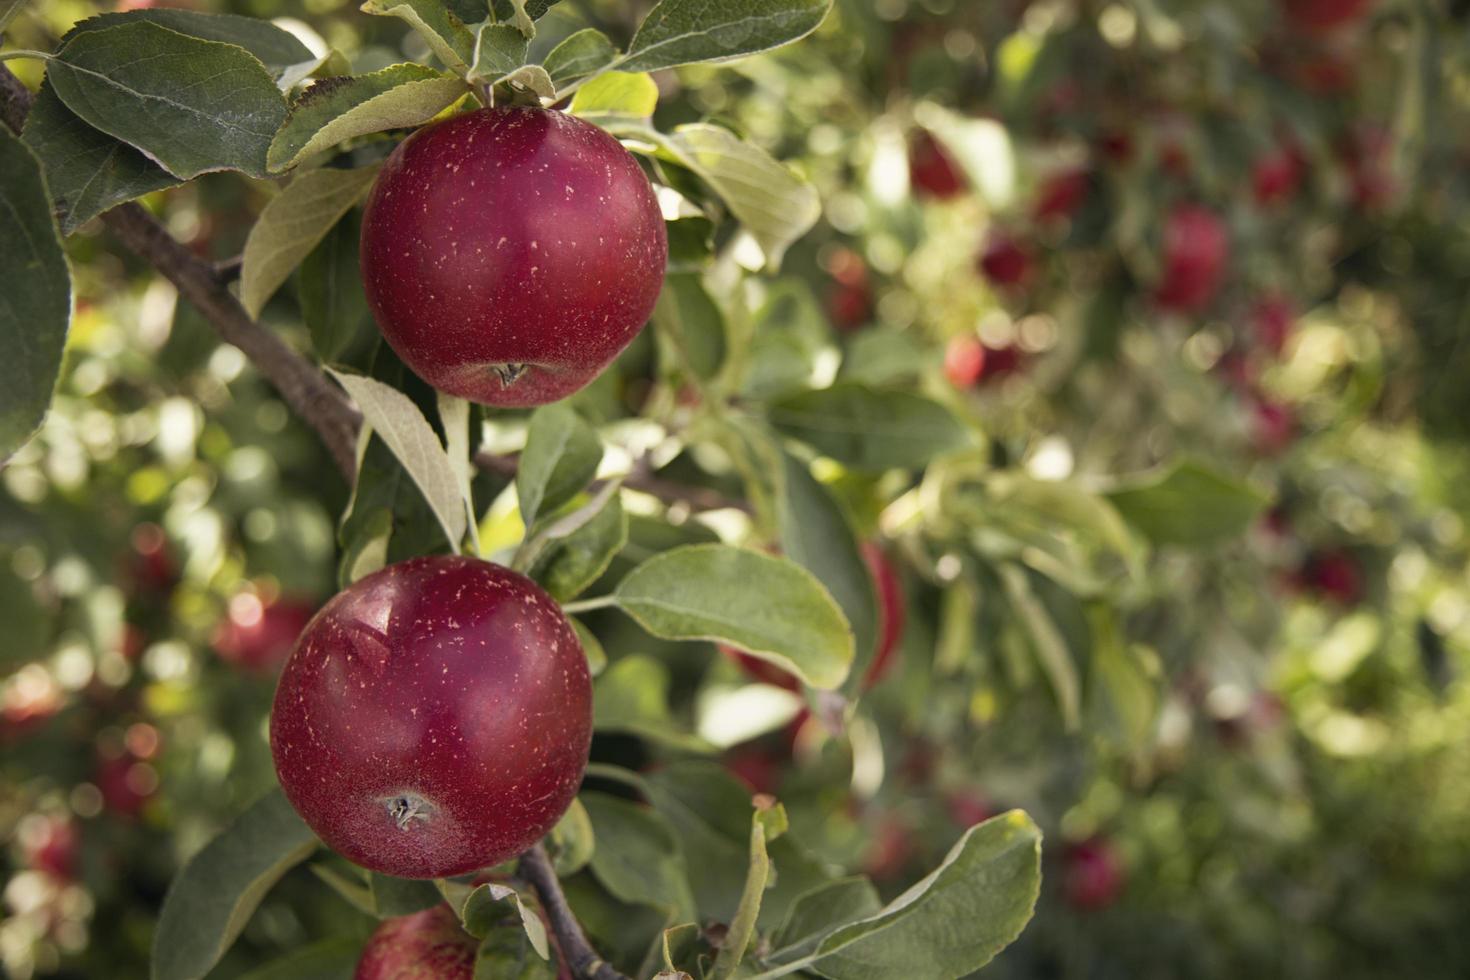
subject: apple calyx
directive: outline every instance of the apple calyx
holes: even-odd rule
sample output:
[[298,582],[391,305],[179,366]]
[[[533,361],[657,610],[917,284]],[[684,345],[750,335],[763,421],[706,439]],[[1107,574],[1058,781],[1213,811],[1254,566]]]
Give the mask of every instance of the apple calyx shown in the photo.
[[530,369],[531,364],[524,362],[491,365],[491,370],[499,380],[503,389],[508,389],[513,385]]
[[411,792],[403,792],[385,799],[385,804],[399,831],[408,831],[415,819],[428,823],[432,818],[435,808],[429,801],[418,795]]

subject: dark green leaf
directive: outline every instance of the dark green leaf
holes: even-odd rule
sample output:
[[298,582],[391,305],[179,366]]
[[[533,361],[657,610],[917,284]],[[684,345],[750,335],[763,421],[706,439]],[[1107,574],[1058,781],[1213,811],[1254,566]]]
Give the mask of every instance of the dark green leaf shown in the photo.
[[581,621],[575,618],[568,618],[582,646],[589,663],[589,669],[593,677],[598,677],[607,665],[607,655],[599,640]]
[[463,79],[414,64],[399,64],[365,75],[325,78],[310,86],[295,100],[283,125],[274,136],[266,158],[271,171],[284,171],[309,157],[357,136],[423,124],[461,98],[469,90]]
[[670,682],[669,670],[660,662],[646,655],[632,654],[614,661],[597,679],[594,686],[595,728],[599,731],[631,734],[684,751],[710,753],[714,748],[696,737],[679,729],[671,717],[668,705]]
[[555,47],[546,57],[543,64],[556,86],[560,87],[573,80],[605,69],[617,59],[619,52],[609,38],[599,30],[588,28],[574,33]]
[[1268,496],[1248,484],[1193,461],[1182,461],[1158,473],[1147,476],[1110,492],[1107,496],[1125,519],[1156,544],[1207,547],[1225,543],[1243,534],[1271,500]]
[[[524,0],[523,7],[525,14],[534,21],[543,17],[559,0]],[[512,19],[515,13],[513,0],[492,0],[494,14],[498,20],[504,21]]]
[[835,688],[846,677],[853,658],[853,637],[841,611],[826,589],[809,572],[789,560],[722,545],[695,545],[664,553],[640,565],[623,579],[614,594],[617,603],[646,629],[662,639],[685,640],[700,639],[726,643],[774,663],[819,688]]
[[573,533],[550,544],[535,567],[533,576],[556,600],[564,602],[574,598],[599,578],[628,541],[628,520],[619,495],[614,495],[589,522]]
[[770,406],[769,419],[778,429],[844,464],[860,470],[878,471],[892,468],[921,469],[936,457],[972,444],[972,437],[966,428],[945,406],[920,396],[900,391],[881,391],[850,383],[841,383],[830,388],[806,392],[777,401]]
[[590,861],[596,846],[594,831],[585,806],[576,798],[545,840],[558,877],[567,877],[583,869]]
[[440,0],[368,0],[360,7],[365,13],[397,17],[409,24],[424,40],[436,56],[451,70],[460,75],[467,73],[474,58],[475,37],[461,20]]
[[622,901],[664,910],[682,920],[693,918],[694,908],[684,858],[670,829],[654,812],[621,799],[597,792],[583,792],[581,797],[590,817],[598,844],[591,861],[592,872],[611,893]]
[[742,389],[750,397],[764,399],[810,389],[820,353],[830,342],[830,329],[826,316],[806,283],[798,279],[784,279],[772,284],[766,299],[754,317]]
[[1029,638],[1037,657],[1053,688],[1064,723],[1069,730],[1075,730],[1080,720],[1081,686],[1078,665],[1084,651],[1076,651],[1049,608],[1037,594],[1033,584],[1046,581],[1018,565],[1007,563],[997,569],[1006,597]]
[[352,980],[362,953],[362,941],[354,937],[342,937],[325,940],[305,947],[243,975],[239,980]]
[[556,964],[540,955],[529,940],[525,929],[509,919],[486,934],[477,950],[473,980],[556,980],[558,974]]
[[389,918],[408,915],[433,907],[443,901],[443,897],[431,880],[405,879],[372,872],[369,878],[371,892],[377,914],[382,918]]
[[39,90],[26,121],[24,139],[42,161],[53,205],[63,233],[69,235],[85,222],[115,206],[151,192],[179,184],[179,180],[147,158],[135,148],[86,124],[64,105],[46,81]]
[[277,788],[253,804],[234,823],[187,862],[172,883],[163,904],[153,941],[152,976],[156,980],[192,980],[206,975],[238,935],[265,894],[289,870],[321,845]]
[[350,211],[303,261],[298,278],[298,295],[303,319],[311,335],[316,355],[324,362],[341,364],[349,354],[359,351],[373,336],[373,322],[362,284],[358,249],[361,223],[359,211]]
[[586,488],[595,474],[604,452],[595,432],[565,403],[557,403],[539,408],[531,416],[525,449],[520,458],[516,479],[517,491],[522,519],[529,531],[540,516],[554,512]]
[[140,21],[152,23],[176,32],[204,40],[221,42],[242,47],[256,57],[279,83],[300,79],[318,60],[296,36],[268,21],[255,17],[200,12],[173,8],[151,8],[95,16],[80,22],[67,35],[65,40],[87,31],[101,30]]
[[467,78],[470,82],[489,81],[498,81],[526,64],[528,42],[526,36],[516,27],[507,23],[488,23],[479,28],[474,60]]
[[88,124],[133,145],[178,177],[185,179],[213,170],[236,169],[257,177],[266,175],[266,152],[287,111],[284,101],[271,76],[254,56],[238,46],[195,38],[141,20],[101,30],[81,32],[64,44],[48,66],[48,76],[59,98]]
[[50,404],[62,364],[72,307],[71,277],[39,159],[21,140],[0,126],[0,282],[0,342],[7,352],[0,373],[0,464],[26,443],[40,426]]
[[659,338],[673,354],[675,363],[686,372],[704,380],[712,379],[719,371],[726,354],[726,332],[724,315],[706,290],[698,274],[668,274],[654,313],[652,321]]
[[713,5],[704,0],[663,0],[643,21],[633,39],[623,68],[632,71],[651,71],[688,63],[729,60],[788,44],[815,30],[826,16],[832,0],[729,0]]
[[870,916],[881,908],[882,902],[876,889],[866,877],[856,876],[828,882],[799,896],[792,904],[780,928],[771,939],[776,948],[794,947],[799,950],[813,949],[820,939],[839,926],[858,919]]

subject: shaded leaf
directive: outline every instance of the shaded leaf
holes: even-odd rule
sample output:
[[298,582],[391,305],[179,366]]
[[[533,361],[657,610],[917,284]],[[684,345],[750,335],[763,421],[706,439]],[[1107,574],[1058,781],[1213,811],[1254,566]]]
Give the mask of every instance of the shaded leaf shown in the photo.
[[696,752],[712,752],[713,748],[692,735],[680,730],[671,716],[668,705],[671,680],[667,667],[647,655],[633,654],[621,658],[611,664],[597,679],[594,685],[594,726],[597,731],[627,733],[678,749]]
[[816,29],[826,16],[832,0],[726,0],[714,6],[705,0],[664,0],[649,13],[637,31],[622,67],[631,71],[651,71],[689,63],[730,60],[791,43]]
[[279,86],[305,77],[308,69],[321,61],[295,35],[262,18],[230,14],[206,13],[183,9],[158,7],[103,14],[88,18],[75,25],[63,41],[85,31],[99,30],[140,21],[152,23],[176,32],[204,40],[221,42],[241,47],[257,58],[273,76]]
[[368,0],[360,7],[363,12],[374,15],[398,17],[410,25],[424,40],[436,56],[451,70],[460,75],[467,73],[474,58],[475,38],[465,24],[439,0]]
[[693,918],[694,910],[684,858],[670,829],[655,813],[624,800],[598,792],[583,792],[580,797],[590,817],[598,844],[590,864],[594,876],[616,897],[627,903],[646,905],[666,911],[682,920]]
[[71,276],[39,159],[19,138],[0,126],[0,281],[0,341],[7,353],[0,371],[0,464],[31,438],[45,418],[61,370],[72,308]]
[[377,916],[381,918],[391,918],[414,914],[439,904],[444,899],[432,880],[405,879],[374,872],[369,872],[369,886]]
[[541,516],[554,512],[584,490],[594,476],[603,454],[602,446],[595,432],[564,402],[540,407],[532,414],[528,429],[526,447],[520,457],[516,478],[517,492],[522,519],[529,531]]
[[870,916],[881,908],[882,902],[876,889],[866,877],[854,876],[825,883],[799,896],[792,904],[782,925],[772,938],[773,944],[780,948],[814,948],[818,941],[837,927],[857,919]]
[[310,333],[317,358],[328,363],[343,363],[347,356],[365,346],[376,334],[361,279],[359,248],[361,221],[359,212],[349,211],[303,260],[297,280],[298,297],[302,317]]
[[589,670],[593,677],[599,676],[607,665],[607,656],[602,645],[595,635],[578,619],[569,617],[569,621],[577,635],[578,639],[589,662]]
[[543,553],[535,568],[533,576],[557,601],[567,601],[574,598],[599,578],[628,541],[628,520],[619,495],[613,495],[593,518],[572,534],[554,541]]
[[846,676],[853,658],[853,636],[836,602],[812,574],[789,560],[722,545],[693,545],[663,553],[638,566],[623,579],[613,595],[618,605],[650,632],[663,639],[684,640],[700,639],[726,643],[772,662],[819,688],[835,688]]
[[894,468],[917,469],[927,466],[936,456],[968,446],[972,441],[970,432],[945,406],[924,397],[901,391],[882,391],[850,383],[840,383],[829,388],[806,392],[776,401],[769,408],[769,420],[784,433],[853,468],[872,471]]
[[1064,723],[1069,730],[1075,730],[1080,720],[1081,684],[1076,661],[1063,633],[1047,608],[1034,592],[1026,571],[1019,566],[1008,563],[999,566],[998,573],[1007,598],[1030,638],[1032,646],[1053,688]]
[[363,944],[359,938],[349,936],[324,940],[302,948],[242,975],[238,980],[353,980],[358,961],[361,957]]
[[707,381],[717,375],[725,359],[727,344],[724,314],[711,297],[697,273],[668,274],[651,319],[661,341],[673,352],[677,364],[686,372]]
[[526,64],[528,43],[526,35],[514,25],[503,23],[487,23],[478,28],[475,55],[467,79],[472,82],[501,79]]
[[610,66],[619,56],[618,50],[609,38],[599,30],[588,28],[574,33],[559,44],[545,57],[543,65],[558,88],[571,81],[600,71]]
[[1157,473],[1146,476],[1111,491],[1108,498],[1125,519],[1156,544],[1207,547],[1222,544],[1242,535],[1270,502],[1269,496],[1246,483],[1193,461],[1182,461]]
[[559,877],[567,877],[583,869],[590,861],[596,845],[594,831],[585,807],[579,799],[574,798],[571,804],[546,839],[547,848]]

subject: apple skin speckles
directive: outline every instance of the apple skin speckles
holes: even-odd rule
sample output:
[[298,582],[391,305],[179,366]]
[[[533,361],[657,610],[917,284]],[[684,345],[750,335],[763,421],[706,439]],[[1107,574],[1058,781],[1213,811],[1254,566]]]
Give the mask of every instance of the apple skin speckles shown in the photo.
[[303,819],[332,849],[366,868],[401,877],[430,878],[468,873],[512,859],[546,834],[570,805],[586,767],[592,732],[592,691],[585,655],[564,614],[534,582],[508,569],[471,558],[436,556],[403,561],[365,577],[330,600],[306,628],[281,675],[270,723],[271,748],[282,788]]

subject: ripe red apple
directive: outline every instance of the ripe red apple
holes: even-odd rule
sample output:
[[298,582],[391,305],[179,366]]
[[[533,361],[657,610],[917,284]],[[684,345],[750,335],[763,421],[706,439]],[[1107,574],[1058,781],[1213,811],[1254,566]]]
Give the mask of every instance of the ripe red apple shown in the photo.
[[221,658],[243,670],[261,673],[273,673],[287,658],[301,633],[313,615],[314,610],[304,603],[288,600],[264,602],[255,593],[246,591],[233,596],[229,602],[227,615],[217,626],[211,643]]
[[1105,838],[1095,837],[1086,841],[1067,845],[1063,853],[1063,895],[1068,904],[1082,911],[1096,911],[1107,907],[1114,903],[1123,891],[1125,880],[1123,865],[1113,846]]
[[1197,313],[1208,307],[1223,283],[1229,260],[1230,242],[1228,230],[1216,213],[1200,205],[1185,205],[1174,208],[1167,216],[1163,233],[1163,273],[1156,292],[1156,300],[1162,308],[1183,313]]
[[414,914],[385,920],[375,929],[363,950],[353,980],[472,980],[478,942],[462,928],[454,911],[446,904],[440,904]]
[[1268,207],[1288,202],[1296,196],[1305,172],[1305,162],[1296,147],[1282,144],[1256,160],[1252,168],[1252,185],[1254,200],[1262,207]]
[[979,339],[972,334],[964,334],[951,339],[945,349],[944,368],[946,377],[955,387],[963,389],[976,385],[984,375],[986,359],[985,347]]
[[145,598],[159,598],[167,596],[179,582],[179,571],[165,532],[158,524],[143,522],[135,526],[130,535],[130,553],[124,563],[122,585],[132,595]]
[[727,771],[736,777],[754,794],[774,794],[780,785],[782,762],[773,750],[758,744],[749,744],[735,749],[726,755],[724,764]]
[[138,817],[158,790],[159,778],[155,768],[129,751],[124,751],[116,755],[105,754],[99,761],[92,780],[99,790],[106,808],[112,813],[129,818]]
[[1367,12],[1374,0],[1281,0],[1288,21],[1295,27],[1310,32],[1325,32],[1357,20]]
[[1087,170],[1080,168],[1060,170],[1048,176],[1041,182],[1033,209],[1033,215],[1036,221],[1044,223],[1072,218],[1085,202],[1090,187],[1090,175]]
[[928,130],[916,130],[909,142],[909,160],[910,180],[915,198],[923,200],[950,200],[962,194],[966,188],[964,176],[948,150]]
[[1251,402],[1252,418],[1252,442],[1257,452],[1265,456],[1278,455],[1286,450],[1294,440],[1296,432],[1296,417],[1290,406],[1261,395],[1254,395]]
[[840,331],[849,332],[862,326],[870,320],[873,308],[873,293],[866,262],[859,254],[848,248],[836,249],[826,263],[827,270],[832,279],[827,298],[828,313],[834,324]]
[[1278,355],[1283,351],[1293,329],[1297,318],[1295,306],[1288,297],[1280,293],[1273,292],[1260,297],[1251,309],[1250,318],[1260,344],[1273,354]]
[[1387,129],[1377,124],[1367,123],[1358,125],[1340,146],[1340,154],[1348,170],[1353,201],[1363,211],[1378,211],[1389,205],[1399,189],[1392,168],[1393,136]]
[[985,821],[996,815],[997,811],[986,797],[977,790],[970,789],[950,793],[945,800],[945,808],[953,823],[962,830]]
[[1308,557],[1299,575],[1300,580],[1305,587],[1331,602],[1344,606],[1352,606],[1358,604],[1364,596],[1365,588],[1362,571],[1357,560],[1350,552],[1340,549],[1332,549],[1318,552]]
[[74,821],[66,817],[33,815],[20,823],[18,833],[26,865],[33,869],[44,872],[58,879],[69,880],[75,875],[79,842],[79,835]]
[[361,237],[361,267],[366,294],[384,338],[417,374],[442,391],[488,405],[520,408],[559,400],[586,386],[631,342],[648,320],[661,289],[667,261],[666,231],[653,189],[633,157],[606,131],[559,111],[515,107],[477,110],[421,129],[404,141],[387,160],[366,204]]
[[364,867],[401,877],[426,878],[469,873],[517,856],[548,832],[572,802],[587,763],[592,729],[591,683],[584,652],[557,604],[530,579],[497,565],[462,557],[438,556],[406,560],[365,577],[331,599],[308,625],[282,671],[271,717],[271,748],[283,790],[303,818],[330,847]]
[[862,860],[863,873],[876,881],[887,881],[895,879],[903,874],[914,857],[916,848],[912,832],[896,814],[886,814],[879,819]]
[[[873,543],[864,541],[861,545],[861,552],[873,582],[878,601],[877,612],[877,637],[874,656],[863,675],[862,690],[870,690],[891,670],[906,621],[906,600],[896,572],[880,547]],[[718,647],[724,655],[731,658],[754,680],[792,691],[799,691],[800,684],[794,676],[771,663],[734,648],[722,644]]]
[[1030,277],[1033,266],[1033,258],[1030,251],[1005,232],[995,232],[988,239],[979,258],[978,267],[983,276],[993,285],[1000,287],[1016,287],[1025,283]]

